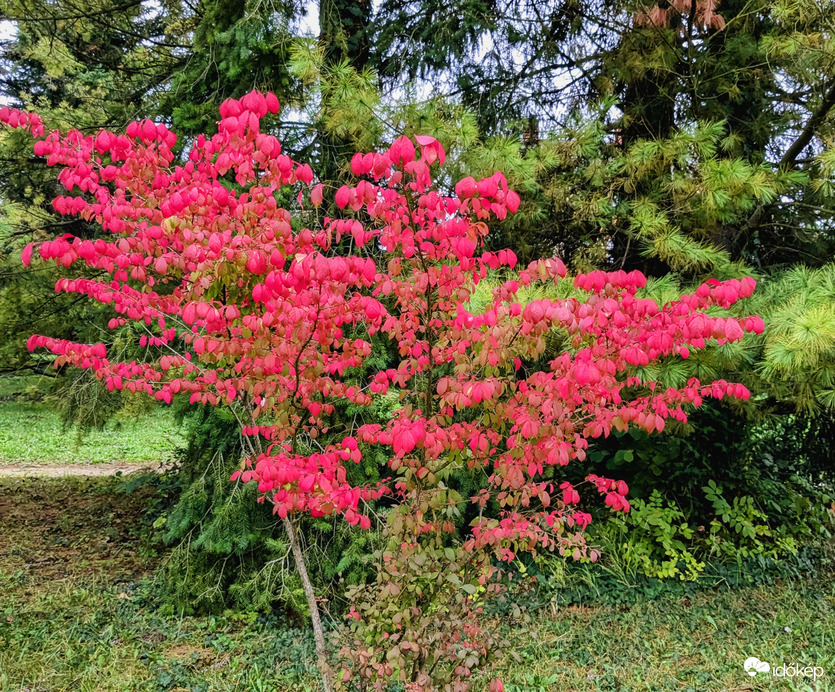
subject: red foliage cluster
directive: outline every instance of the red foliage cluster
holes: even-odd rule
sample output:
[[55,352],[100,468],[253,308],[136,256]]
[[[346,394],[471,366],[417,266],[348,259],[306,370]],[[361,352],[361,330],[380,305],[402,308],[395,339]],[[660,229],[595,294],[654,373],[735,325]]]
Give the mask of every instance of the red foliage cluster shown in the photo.
[[[554,481],[551,469],[584,459],[590,440],[633,425],[650,432],[663,431],[666,419],[686,420],[685,408],[708,396],[748,398],[742,384],[690,381],[682,388],[661,388],[639,377],[641,367],[668,356],[687,358],[692,349],[739,340],[763,329],[760,318],[713,317],[708,308],[727,308],[754,290],[753,279],[705,283],[696,292],[661,306],[638,295],[646,280],[639,272],[595,272],[575,277],[573,297],[522,302],[518,294],[527,287],[563,281],[567,270],[559,259],[540,260],[515,273],[516,258],[511,251],[481,252],[489,221],[517,211],[520,199],[500,172],[481,180],[463,178],[448,196],[433,186],[432,170],[445,162],[444,148],[433,137],[399,138],[384,152],[355,155],[350,166],[358,181],[334,192],[340,218],[317,218],[325,194],[309,167],[286,157],[277,138],[261,132],[261,118],[278,110],[276,97],[255,92],[222,105],[218,134],[197,136],[185,156],[175,154],[176,137],[164,125],[147,120],[131,124],[124,134],[45,133],[37,115],[0,108],[1,122],[33,131],[36,153],[62,169],[58,177],[69,193],[54,200],[55,211],[100,224],[113,237],[92,241],[66,235],[36,246],[39,256],[66,268],[81,262],[98,275],[59,280],[55,290],[85,295],[113,308],[112,330],[132,321],[143,328],[143,360],[111,361],[106,348],[33,335],[28,346],[52,351],[56,363],[90,369],[111,388],[142,391],[166,403],[186,394],[192,403],[230,406],[254,450],[237,478],[255,482],[282,517],[302,510],[317,516],[339,513],[350,523],[371,526],[365,503],[387,493],[413,506],[403,541],[404,555],[427,535],[452,535],[455,523],[435,500],[454,508],[460,501],[444,483],[455,470],[480,474],[484,482],[471,501],[482,509],[463,550],[510,560],[517,551],[544,548],[596,559],[581,537],[591,515],[577,508],[582,496],[571,483]],[[407,397],[387,423],[360,424],[355,429],[331,416],[339,399],[364,407],[394,387]],[[354,486],[345,468],[374,446],[384,446],[392,478],[382,485]],[[376,333],[394,341],[400,361],[357,384],[354,373],[368,361]],[[587,480],[614,511],[630,510],[624,482],[589,474]],[[470,301],[480,281],[498,272],[502,277],[485,309],[473,313]],[[545,359],[546,337],[558,329],[570,346],[554,358]],[[276,201],[290,186],[298,200],[297,217]],[[35,248],[28,246],[22,256],[27,265]],[[300,225],[299,218],[313,218],[312,228]]]
[[[661,4],[645,7],[635,15],[635,23],[640,26],[668,27],[673,19],[682,18],[687,18],[698,26],[716,30],[723,30],[726,24],[724,19],[717,9],[720,0],[670,0]],[[679,32],[684,33],[683,27]]]
[[[584,459],[589,440],[633,424],[651,432],[663,430],[666,418],[685,419],[684,405],[700,405],[703,396],[748,397],[743,385],[692,380],[683,388],[635,394],[644,384],[632,371],[661,357],[741,339],[745,331],[761,331],[761,320],[709,317],[707,307],[727,307],[754,291],[754,280],[710,282],[664,307],[636,295],[646,281],[639,272],[593,272],[574,279],[587,298],[539,299],[523,305],[515,298],[524,285],[561,280],[567,270],[559,259],[539,260],[497,287],[489,307],[476,315],[466,306],[480,279],[499,268],[513,269],[517,260],[511,251],[479,253],[489,220],[514,212],[520,202],[500,172],[480,181],[468,177],[455,184],[455,196],[444,196],[432,187],[431,167],[444,163],[445,150],[431,137],[398,138],[386,152],[354,155],[350,167],[360,180],[335,192],[335,204],[353,212],[353,218],[325,218],[319,229],[294,229],[292,213],[276,204],[276,193],[286,186],[313,183],[311,169],[284,156],[277,138],[260,132],[260,118],[279,109],[275,96],[256,93],[223,103],[218,134],[196,138],[184,164],[175,164],[175,134],[149,120],[130,124],[125,134],[49,133],[35,143],[35,152],[62,169],[58,178],[71,194],[54,199],[56,211],[97,222],[116,237],[89,241],[67,235],[39,244],[38,255],[67,268],[78,261],[110,275],[110,279],[60,279],[55,290],[84,294],[115,309],[112,329],[130,320],[146,326],[147,361],[111,362],[104,344],[78,344],[42,336],[31,336],[29,348],[44,347],[56,355],[56,363],[92,369],[110,388],[143,391],[167,403],[182,392],[195,404],[249,404],[243,432],[271,441],[241,478],[257,481],[282,515],[303,510],[319,515],[341,512],[350,523],[368,524],[361,503],[400,487],[351,487],[343,464],[362,459],[358,443],[391,447],[390,468],[398,475],[426,479],[455,454],[488,471],[488,491],[472,499],[483,506],[495,497],[507,508],[502,520],[486,519],[474,527],[470,547],[496,546],[509,558],[509,543],[550,544],[554,522],[585,525],[589,516],[573,511],[580,498],[574,487],[537,481],[546,468]],[[338,398],[364,405],[391,387],[419,391],[416,405],[401,408],[387,425],[362,425],[338,443],[308,454],[292,447],[297,432],[324,428]],[[371,355],[370,336],[380,331],[398,343],[400,365],[380,372],[365,386],[349,386],[342,375]],[[573,347],[532,372],[521,365],[542,355],[546,335],[557,327],[569,335]],[[43,126],[36,114],[1,109],[0,120],[43,137]],[[629,510],[624,485],[590,476],[613,509]],[[459,411],[487,407],[504,421],[462,420]],[[346,338],[345,329],[362,324],[368,338]],[[323,200],[321,185],[311,189],[314,204]],[[536,498],[541,510],[521,514]],[[390,258],[378,268],[379,249]],[[22,254],[28,265],[33,245]]]

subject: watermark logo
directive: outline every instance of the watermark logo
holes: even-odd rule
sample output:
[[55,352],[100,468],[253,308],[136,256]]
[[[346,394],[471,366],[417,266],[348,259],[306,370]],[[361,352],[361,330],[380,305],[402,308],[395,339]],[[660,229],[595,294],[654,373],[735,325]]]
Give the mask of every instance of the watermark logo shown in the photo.
[[770,665],[766,662],[761,661],[755,657],[748,657],[744,663],[744,668],[748,675],[752,677],[756,676],[759,673],[768,674],[770,670]]
[[818,666],[805,666],[800,664],[794,663],[778,665],[773,667],[770,664],[755,657],[749,657],[744,662],[744,669],[749,676],[754,677],[758,675],[785,678],[811,677],[815,680],[824,675],[824,671],[822,667]]

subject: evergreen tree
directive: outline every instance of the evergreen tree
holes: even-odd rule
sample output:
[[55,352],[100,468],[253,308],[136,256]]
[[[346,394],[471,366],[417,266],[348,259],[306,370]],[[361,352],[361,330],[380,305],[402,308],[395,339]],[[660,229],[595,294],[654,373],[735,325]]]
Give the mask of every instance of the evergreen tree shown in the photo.
[[[835,6],[825,0],[799,2],[685,1],[586,3],[564,0],[541,3],[466,3],[444,8],[433,0],[415,0],[406,5],[390,2],[381,4],[375,41],[382,78],[396,84],[423,79],[475,111],[482,133],[516,137],[530,149],[564,141],[567,148],[583,147],[593,170],[586,170],[593,184],[630,159],[650,158],[650,167],[616,172],[623,183],[615,194],[609,185],[596,186],[605,197],[592,199],[581,191],[579,197],[591,207],[644,207],[644,201],[664,193],[665,177],[687,177],[694,163],[692,156],[657,167],[656,152],[695,132],[709,133],[721,125],[722,135],[702,138],[697,158],[701,167],[708,147],[718,173],[738,185],[742,179],[734,170],[757,170],[762,194],[748,210],[739,209],[705,229],[697,217],[679,227],[689,244],[706,243],[730,257],[758,267],[828,261],[833,252],[831,174],[819,156],[825,155],[833,134],[831,113],[835,104],[833,73]],[[670,262],[660,247],[650,261],[642,254],[648,247],[620,213],[616,225],[602,224],[599,214],[586,210],[584,222],[568,233],[550,232],[539,223],[543,218],[563,222],[561,207],[579,202],[554,189],[554,174],[574,175],[572,159],[555,159],[547,152],[532,154],[541,164],[528,225],[519,219],[506,235],[522,252],[539,252],[550,236],[552,249],[598,255],[594,261],[637,263],[658,274],[681,266],[681,261]],[[577,137],[577,128],[596,131],[599,144],[592,153]],[[725,194],[726,180],[715,180],[715,185],[691,192],[707,196]]]
[[160,96],[162,112],[170,115],[175,127],[185,133],[205,132],[215,126],[219,104],[226,98],[234,98],[255,89],[275,92],[282,101],[287,101],[297,95],[296,84],[286,68],[294,35],[292,27],[302,14],[302,8],[291,0],[276,3],[244,2],[237,0],[201,0],[186,16],[192,28],[187,52],[183,55],[181,68],[172,74],[170,84]]
[[[147,112],[149,102],[164,85],[180,63],[188,24],[178,3],[163,2],[152,8],[140,2],[127,3],[111,0],[53,2],[8,0],[3,6],[4,17],[14,25],[15,33],[0,46],[0,93],[7,104],[35,108],[46,116],[49,125],[91,132],[100,127],[119,127]],[[4,133],[0,139],[0,168],[2,211],[0,218],[0,370],[13,371],[22,367],[41,368],[24,349],[26,334],[48,326],[70,338],[90,338],[102,326],[103,312],[65,296],[56,296],[53,287],[61,272],[54,268],[35,273],[21,271],[20,252],[28,242],[67,232],[80,237],[93,238],[97,230],[80,219],[68,220],[54,213],[50,201],[64,190],[40,160],[33,158],[26,142],[14,133]]]

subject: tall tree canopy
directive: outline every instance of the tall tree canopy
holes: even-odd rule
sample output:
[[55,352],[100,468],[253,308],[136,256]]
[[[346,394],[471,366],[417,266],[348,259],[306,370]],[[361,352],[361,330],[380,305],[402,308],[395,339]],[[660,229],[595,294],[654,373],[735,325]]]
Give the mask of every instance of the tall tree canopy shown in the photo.
[[[544,156],[535,177],[545,199],[536,203],[563,228],[568,214],[573,228],[568,239],[552,226],[526,232],[533,253],[551,238],[570,250],[593,252],[602,241],[610,262],[631,259],[659,236],[644,229],[637,232],[621,221],[682,189],[669,178],[708,176],[686,194],[713,197],[714,218],[685,218],[682,228],[687,239],[701,241],[759,267],[799,261],[821,263],[832,257],[831,149],[835,83],[831,78],[835,64],[835,6],[825,0],[797,2],[675,0],[656,3],[641,2],[469,2],[446,5],[435,1],[385,2],[380,6],[375,43],[380,74],[394,87],[412,79],[429,81],[476,112],[482,133],[500,135],[512,132],[526,142],[560,143],[556,156]],[[596,197],[555,184],[555,171],[600,188]],[[576,195],[593,206],[619,210],[601,215],[577,206]],[[669,247],[654,252],[660,272],[669,268]],[[680,216],[687,211],[667,204],[664,211]],[[681,138],[697,134],[690,147],[681,148]]]

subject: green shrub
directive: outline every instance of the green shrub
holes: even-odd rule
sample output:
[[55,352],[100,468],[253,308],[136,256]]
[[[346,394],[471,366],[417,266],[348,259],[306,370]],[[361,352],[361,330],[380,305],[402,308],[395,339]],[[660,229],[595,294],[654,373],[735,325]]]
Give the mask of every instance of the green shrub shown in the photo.
[[666,501],[660,492],[655,490],[647,501],[638,499],[633,502],[629,513],[616,515],[597,523],[591,535],[603,550],[602,564],[609,570],[620,574],[627,579],[639,574],[649,577],[666,578],[677,576],[683,579],[695,579],[703,572],[705,564],[694,556],[693,538],[696,531],[687,522],[680,507]]

